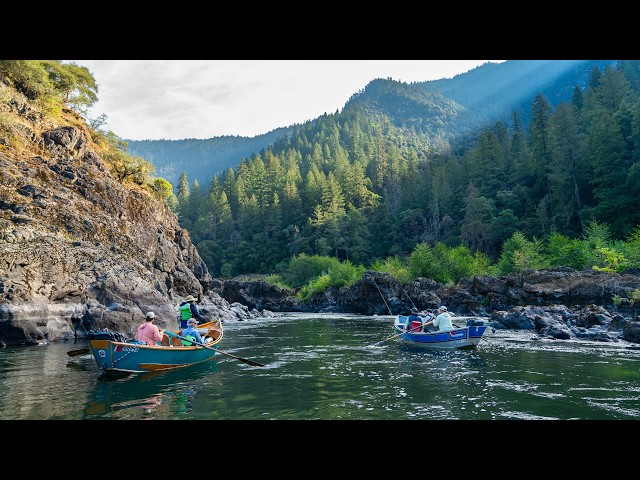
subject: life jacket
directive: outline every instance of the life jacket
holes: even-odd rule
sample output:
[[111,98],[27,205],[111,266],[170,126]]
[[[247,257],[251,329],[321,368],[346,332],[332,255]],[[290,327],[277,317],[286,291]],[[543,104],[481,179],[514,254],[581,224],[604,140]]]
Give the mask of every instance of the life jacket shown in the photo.
[[192,318],[192,314],[189,302],[185,302],[179,306],[180,319],[182,320],[186,320],[190,318]]
[[193,341],[194,343],[196,340],[197,339],[193,336],[191,335],[187,335],[183,337],[192,341],[190,341],[182,340],[183,347],[184,346],[191,346]]

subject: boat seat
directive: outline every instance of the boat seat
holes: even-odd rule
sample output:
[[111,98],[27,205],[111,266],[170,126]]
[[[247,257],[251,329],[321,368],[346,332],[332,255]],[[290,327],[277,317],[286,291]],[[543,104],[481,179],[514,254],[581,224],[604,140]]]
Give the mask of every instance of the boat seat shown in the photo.
[[161,341],[161,345],[164,346],[170,346],[171,344],[169,338],[166,334],[163,334],[162,340]]
[[212,329],[207,333],[205,337],[208,337],[214,339],[212,340],[216,340],[220,335],[220,331],[216,329]]
[[171,338],[172,342],[172,346],[183,346],[182,343],[181,339],[177,337],[172,336]]

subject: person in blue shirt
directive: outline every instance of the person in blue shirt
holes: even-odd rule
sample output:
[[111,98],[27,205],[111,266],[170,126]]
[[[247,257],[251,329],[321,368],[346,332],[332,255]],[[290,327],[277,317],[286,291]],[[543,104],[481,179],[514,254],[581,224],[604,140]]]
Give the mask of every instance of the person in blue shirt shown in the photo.
[[180,328],[182,329],[187,328],[187,319],[194,318],[201,323],[205,323],[204,319],[200,313],[195,303],[197,299],[191,295],[188,295],[185,299],[178,307],[179,312]]
[[185,346],[191,346],[194,341],[197,343],[203,344],[205,343],[197,329],[195,327],[197,323],[196,319],[192,318],[187,320],[187,328],[183,329],[181,336],[189,339],[193,341],[182,340],[182,344]]
[[[407,318],[405,325],[405,330],[411,330],[411,325],[413,321],[417,321],[421,323],[422,325],[422,317],[419,316],[417,308],[411,308],[411,313]],[[416,330],[412,330],[412,332],[419,332],[421,331],[421,327],[419,328],[414,329]]]
[[437,331],[437,327],[433,326],[433,321],[436,317],[438,312],[438,310],[434,310],[430,312],[431,311],[425,310],[427,311],[423,312],[424,316],[423,323],[423,331],[426,332],[433,331]]

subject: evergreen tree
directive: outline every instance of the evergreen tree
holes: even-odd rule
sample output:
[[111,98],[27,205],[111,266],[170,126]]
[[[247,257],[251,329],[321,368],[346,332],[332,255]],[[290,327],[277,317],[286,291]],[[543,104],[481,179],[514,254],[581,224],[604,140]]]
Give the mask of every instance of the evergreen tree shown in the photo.
[[186,172],[183,171],[180,176],[179,179],[177,194],[178,204],[178,210],[180,215],[184,217],[188,202],[190,194],[190,190],[189,186]]
[[558,106],[552,117],[553,140],[552,159],[552,168],[550,176],[550,197],[552,216],[551,220],[558,231],[576,236],[582,232],[582,209],[581,190],[587,183],[590,175],[587,169],[583,137],[579,131],[579,126],[577,120],[577,111],[573,105],[563,103]]

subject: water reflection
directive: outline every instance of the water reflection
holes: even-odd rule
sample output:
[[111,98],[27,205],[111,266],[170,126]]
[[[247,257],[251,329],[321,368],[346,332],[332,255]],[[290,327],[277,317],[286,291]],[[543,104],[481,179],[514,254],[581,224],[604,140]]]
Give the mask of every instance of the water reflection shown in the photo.
[[217,364],[215,360],[207,363],[196,365],[182,369],[134,374],[122,374],[102,375],[98,377],[94,391],[94,398],[85,404],[84,412],[87,417],[99,417],[119,419],[154,419],[185,415],[193,413],[193,401],[198,391],[197,384],[205,376],[214,374],[217,369]]

